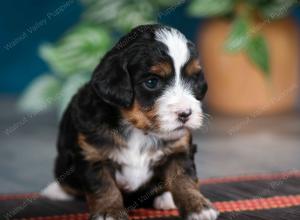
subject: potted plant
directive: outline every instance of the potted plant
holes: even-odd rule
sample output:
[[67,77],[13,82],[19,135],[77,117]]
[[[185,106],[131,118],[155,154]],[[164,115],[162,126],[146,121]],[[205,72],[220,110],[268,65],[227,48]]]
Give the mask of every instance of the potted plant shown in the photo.
[[298,85],[299,63],[299,37],[296,24],[290,16],[288,16],[291,8],[296,6],[298,1],[294,0],[192,0],[188,8],[189,15],[209,18],[202,27],[199,35],[198,44],[201,56],[201,60],[209,86],[209,90],[207,98],[208,106],[214,111],[233,115],[266,114],[278,113],[291,110],[295,107]]
[[108,0],[80,0],[84,9],[80,21],[64,34],[57,42],[44,44],[39,48],[40,56],[49,65],[49,73],[45,73],[40,75],[30,83],[21,96],[18,105],[20,110],[29,114],[29,116],[35,115],[54,107],[58,110],[60,116],[71,99],[71,98],[82,85],[90,79],[93,70],[99,62],[102,57],[119,37],[124,34],[137,25],[157,22],[156,21],[159,11],[169,7],[174,3],[174,0],[153,0],[149,1],[131,0],[114,1]]

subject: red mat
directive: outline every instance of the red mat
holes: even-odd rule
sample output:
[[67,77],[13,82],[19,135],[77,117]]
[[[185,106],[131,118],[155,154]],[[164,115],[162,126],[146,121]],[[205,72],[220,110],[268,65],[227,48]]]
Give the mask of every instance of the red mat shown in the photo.
[[[219,220],[246,220],[250,219],[271,220],[300,220],[300,171],[293,171],[282,173],[234,177],[218,178],[202,180],[201,190],[203,194],[212,200],[215,206],[221,213]],[[0,195],[0,217],[4,219],[44,220],[84,220],[88,219],[87,208],[85,202],[80,200],[64,202],[52,201],[41,197],[36,193],[31,193],[27,194]],[[179,219],[177,210],[168,210],[168,211],[149,209],[138,209],[130,211],[130,219],[164,219],[168,220],[175,219]]]

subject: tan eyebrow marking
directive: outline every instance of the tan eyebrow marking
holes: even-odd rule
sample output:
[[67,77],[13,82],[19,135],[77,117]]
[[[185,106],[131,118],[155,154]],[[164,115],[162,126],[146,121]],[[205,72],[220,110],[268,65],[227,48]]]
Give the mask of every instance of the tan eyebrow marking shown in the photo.
[[162,77],[166,77],[170,75],[172,72],[172,67],[169,63],[165,62],[161,62],[163,63],[159,63],[155,65],[150,68],[150,72],[160,76]]
[[187,64],[185,68],[186,74],[190,76],[197,73],[202,69],[200,65],[198,60],[196,59],[192,59],[194,60],[189,61],[189,63]]

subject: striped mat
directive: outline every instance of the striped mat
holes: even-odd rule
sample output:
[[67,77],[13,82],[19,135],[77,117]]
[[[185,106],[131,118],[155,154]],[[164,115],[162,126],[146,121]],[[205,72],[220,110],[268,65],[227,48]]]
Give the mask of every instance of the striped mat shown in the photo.
[[[248,220],[252,219],[265,220],[300,220],[300,171],[290,171],[290,172],[271,174],[218,178],[209,179],[201,181],[201,192],[212,201],[221,214],[218,220]],[[58,201],[51,201],[41,197],[36,193],[31,193],[27,194],[18,194],[0,195],[0,219],[46,220],[88,220],[87,208],[85,202],[80,200],[64,202]],[[168,210],[168,211],[149,209],[138,209],[130,211],[130,219],[137,220],[144,219],[179,220],[178,214],[178,210]]]

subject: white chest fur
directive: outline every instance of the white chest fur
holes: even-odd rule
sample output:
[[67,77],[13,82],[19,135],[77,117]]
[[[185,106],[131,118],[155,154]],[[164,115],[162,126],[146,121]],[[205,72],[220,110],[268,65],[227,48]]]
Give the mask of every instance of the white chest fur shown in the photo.
[[119,186],[127,191],[133,191],[139,188],[143,184],[147,182],[152,176],[153,172],[151,169],[151,164],[159,160],[163,155],[162,151],[158,149],[159,140],[156,136],[143,134],[143,132],[137,129],[133,129],[128,139],[127,144],[127,148],[122,149],[115,155],[113,159],[119,163],[122,167],[121,171],[116,172],[116,181]]

